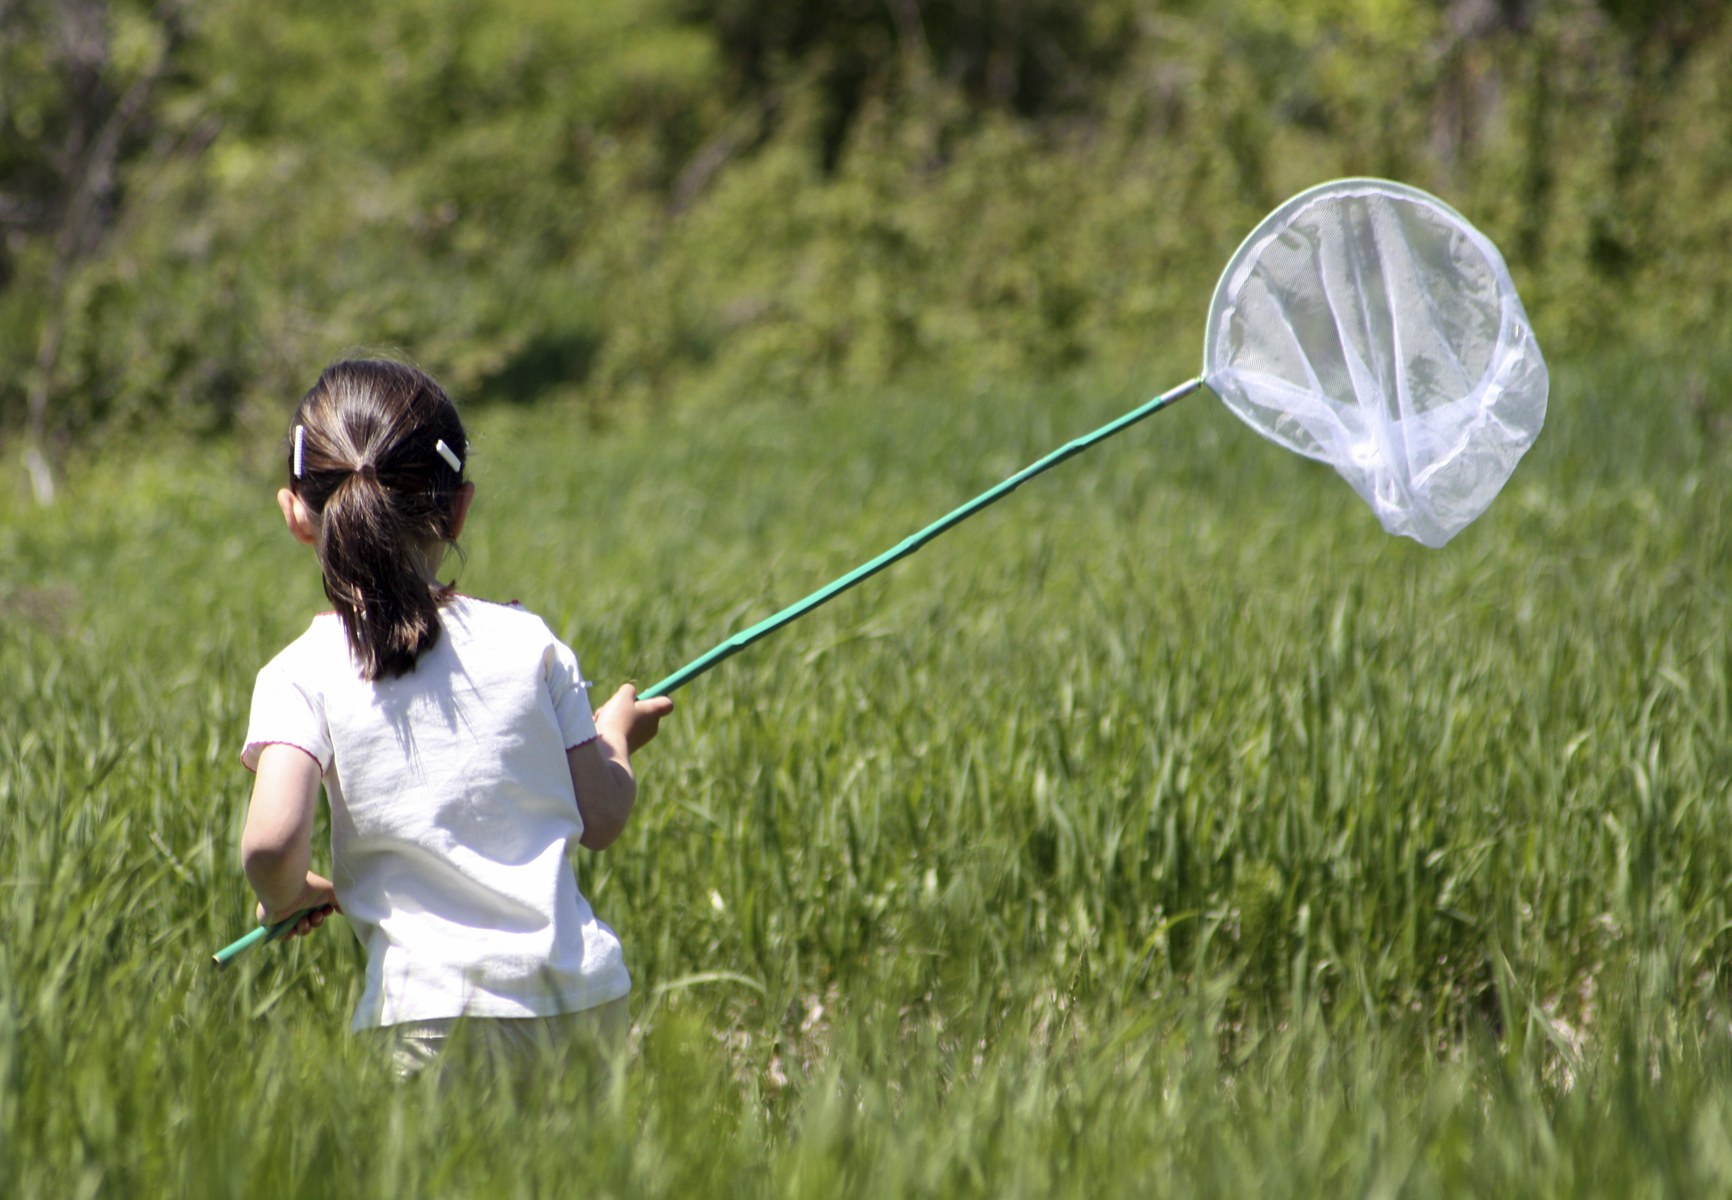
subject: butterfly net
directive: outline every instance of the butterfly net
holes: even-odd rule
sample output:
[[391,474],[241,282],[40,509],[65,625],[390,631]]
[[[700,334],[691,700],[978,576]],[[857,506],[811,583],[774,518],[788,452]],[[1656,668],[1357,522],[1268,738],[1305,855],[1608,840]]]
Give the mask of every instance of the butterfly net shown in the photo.
[[1488,507],[1545,420],[1547,369],[1504,262],[1493,244],[1443,202],[1416,189],[1380,180],[1352,179],[1325,184],[1296,196],[1267,217],[1242,244],[1220,279],[1210,308],[1203,380],[1238,416],[1276,443],[1333,466],[1374,510],[1385,529],[1438,548]]

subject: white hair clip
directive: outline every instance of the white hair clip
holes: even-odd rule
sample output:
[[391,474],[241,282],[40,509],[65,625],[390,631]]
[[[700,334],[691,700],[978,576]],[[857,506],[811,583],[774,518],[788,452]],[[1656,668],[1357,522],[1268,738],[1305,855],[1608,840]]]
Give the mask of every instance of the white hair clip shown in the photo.
[[301,478],[303,474],[304,446],[304,425],[297,424],[294,430],[293,439],[292,476],[297,479]]
[[463,464],[457,454],[440,438],[435,445],[435,450],[455,472],[461,473]]

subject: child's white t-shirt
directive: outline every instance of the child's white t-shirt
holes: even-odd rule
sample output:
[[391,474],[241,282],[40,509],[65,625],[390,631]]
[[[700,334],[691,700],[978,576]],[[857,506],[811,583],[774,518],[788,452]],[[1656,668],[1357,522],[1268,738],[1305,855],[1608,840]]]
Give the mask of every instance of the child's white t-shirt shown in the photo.
[[331,808],[332,879],[345,916],[367,950],[367,986],[353,1018],[354,1029],[457,1016],[536,1017],[584,1010],[626,996],[631,986],[617,935],[595,917],[565,854],[582,830],[565,751],[596,737],[593,714],[576,657],[539,618],[519,608],[458,597],[441,606],[442,636],[406,676],[372,683],[359,677],[337,615],[328,612],[259,672],[242,760],[253,771],[265,744],[295,745],[319,761]]

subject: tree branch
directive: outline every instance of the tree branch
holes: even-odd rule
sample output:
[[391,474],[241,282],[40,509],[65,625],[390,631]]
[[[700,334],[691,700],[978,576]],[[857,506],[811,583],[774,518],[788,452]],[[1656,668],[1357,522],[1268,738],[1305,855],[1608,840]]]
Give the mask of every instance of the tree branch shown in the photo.
[[[161,81],[167,76],[186,37],[181,0],[166,0],[154,10],[165,40],[154,62],[112,105],[104,105],[109,91],[100,75],[108,60],[106,40],[97,45],[90,38],[102,39],[100,4],[62,7],[68,52],[68,91],[79,95],[64,151],[62,170],[68,184],[49,268],[49,295],[27,389],[24,459],[38,504],[51,504],[56,494],[47,451],[49,411],[66,327],[66,286],[77,264],[96,252],[108,227],[126,138],[144,114]],[[86,135],[95,126],[94,138]]]

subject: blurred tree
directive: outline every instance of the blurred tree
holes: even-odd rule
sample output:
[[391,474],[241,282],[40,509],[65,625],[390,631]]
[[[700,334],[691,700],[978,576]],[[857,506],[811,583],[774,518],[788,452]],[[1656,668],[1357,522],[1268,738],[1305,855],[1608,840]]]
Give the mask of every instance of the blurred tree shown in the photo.
[[25,375],[25,462],[38,501],[49,504],[55,493],[49,457],[50,409],[65,327],[65,292],[75,270],[99,251],[123,201],[120,191],[122,161],[149,144],[153,130],[153,108],[186,34],[181,0],[161,0],[151,5],[111,3],[102,0],[3,0],[0,4],[0,287],[8,286],[23,259],[34,259],[29,281],[38,291],[35,355]]
[[1147,353],[1150,329],[1182,329],[1230,247],[1267,208],[1304,185],[1342,173],[1393,174],[1450,197],[1506,249],[1533,314],[1560,340],[1720,335],[1732,285],[1721,266],[1732,227],[1732,27],[1725,4],[1638,0],[675,0],[0,0],[0,436],[20,439],[36,493],[52,495],[50,463],[68,444],[150,422],[194,434],[277,417],[314,362],[364,346],[414,353],[465,395],[572,398],[590,412],[664,397],[877,386],[929,367],[983,381]]
[[817,132],[824,169],[834,169],[863,103],[874,94],[936,80],[960,93],[975,110],[1003,111],[1027,118],[1087,110],[1100,99],[1104,84],[1124,62],[1138,6],[1123,0],[1079,4],[1062,0],[844,0],[820,5],[793,0],[687,0],[682,14],[712,28],[737,94],[757,96],[803,76],[816,79],[825,111]]
[[1596,207],[1591,246],[1598,265],[1611,276],[1625,277],[1641,251],[1643,233],[1655,217],[1655,198],[1651,182],[1659,175],[1665,154],[1655,135],[1664,122],[1674,81],[1692,54],[1726,19],[1726,4],[1686,0],[1597,0],[1597,6],[1620,36],[1612,68],[1619,84],[1616,110],[1612,119],[1612,148],[1604,200]]

